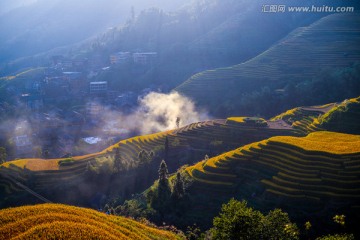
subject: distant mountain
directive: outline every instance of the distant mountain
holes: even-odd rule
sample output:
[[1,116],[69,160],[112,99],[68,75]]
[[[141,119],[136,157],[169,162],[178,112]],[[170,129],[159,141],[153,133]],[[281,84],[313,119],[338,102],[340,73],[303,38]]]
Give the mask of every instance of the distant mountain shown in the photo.
[[157,7],[169,11],[175,10],[190,1],[181,1],[177,0],[167,1],[162,0],[142,1],[138,0],[134,1],[124,1],[108,0],[104,1],[96,0],[83,1],[57,0],[50,0],[24,1],[6,1],[0,3],[4,12],[0,17],[0,31],[3,33],[0,37],[0,63],[12,60],[21,57],[34,55],[58,47],[76,43],[104,31],[108,28],[124,24],[126,21],[131,19],[132,14],[137,15],[144,9],[152,7]]
[[[166,85],[166,91],[178,86],[187,78],[197,72],[209,69],[228,66],[246,61],[264,51],[297,27],[305,26],[327,14],[325,13],[312,14],[304,13],[267,14],[262,12],[262,6],[266,1],[251,2],[230,0],[178,1],[165,2],[159,0],[155,1],[146,1],[146,7],[156,6],[165,10],[148,9],[142,12],[133,1],[136,16],[132,19],[131,5],[120,8],[122,3],[113,4],[111,10],[106,10],[107,5],[98,9],[89,8],[78,10],[72,10],[78,14],[73,14],[60,21],[56,20],[57,14],[52,14],[54,21],[50,21],[46,26],[41,28],[36,35],[30,36],[37,28],[27,28],[35,30],[25,31],[23,24],[19,27],[13,22],[14,29],[4,29],[8,34],[4,38],[3,61],[23,56],[31,56],[26,58],[18,59],[0,67],[0,75],[6,75],[25,67],[42,66],[46,65],[52,55],[65,55],[71,58],[81,56],[89,58],[94,55],[100,56],[104,59],[109,59],[109,55],[118,51],[153,51],[158,52],[158,62],[142,76],[130,76],[123,71],[114,69],[114,73],[103,76],[99,81],[117,81],[114,77],[124,74],[124,79],[136,79],[141,83],[128,84],[145,88],[152,84],[161,85]],[[78,8],[60,4],[52,12],[62,12],[66,15],[69,10]],[[129,20],[123,26],[113,22],[120,22],[125,19]],[[5,27],[11,25],[10,20],[4,19]],[[53,50],[40,54],[35,54],[49,49]],[[51,9],[45,11],[43,20]],[[90,17],[95,15],[100,17],[96,20]],[[98,11],[107,11],[106,14],[98,13]],[[91,1],[95,3],[89,6],[96,6],[96,0]],[[90,38],[84,40],[85,33]],[[79,19],[73,19],[77,16],[84,16]],[[179,7],[182,2],[185,7]],[[113,27],[106,31],[106,27]],[[53,49],[60,46],[66,47]],[[42,37],[43,34],[50,37]],[[21,41],[27,38],[27,42]],[[60,22],[61,26],[56,25]]]
[[37,1],[38,0],[2,0],[0,3],[0,15],[1,15],[19,7],[23,7],[31,4]]
[[[234,114],[244,114],[270,116],[291,107],[302,104],[317,103],[329,101],[338,101],[347,97],[354,97],[359,94],[359,87],[352,86],[357,84],[358,80],[350,81],[345,72],[360,60],[360,14],[335,14],[326,17],[306,27],[302,27],[295,30],[276,44],[261,54],[241,64],[197,73],[175,89],[177,91],[190,97],[201,106],[209,109],[215,114],[219,116]],[[353,67],[352,79],[358,79],[358,65]],[[343,96],[338,95],[343,91]]]

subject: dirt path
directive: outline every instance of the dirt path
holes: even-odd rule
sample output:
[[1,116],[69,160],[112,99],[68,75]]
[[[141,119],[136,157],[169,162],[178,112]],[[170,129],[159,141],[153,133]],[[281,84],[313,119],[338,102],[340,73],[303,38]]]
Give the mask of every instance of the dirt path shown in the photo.
[[331,110],[331,109],[337,105],[337,103],[331,103],[333,104],[328,104],[324,106],[315,106],[305,107],[301,107],[301,109],[308,111],[314,111],[319,112],[326,113]]
[[281,119],[274,121],[267,121],[268,127],[272,129],[277,129],[290,130],[294,128],[283,120]]

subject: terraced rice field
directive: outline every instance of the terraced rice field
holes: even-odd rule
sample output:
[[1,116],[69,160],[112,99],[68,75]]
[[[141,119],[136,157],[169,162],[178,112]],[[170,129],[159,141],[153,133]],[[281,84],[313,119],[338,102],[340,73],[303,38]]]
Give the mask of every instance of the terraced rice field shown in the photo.
[[330,132],[314,132],[305,137],[293,137],[279,136],[253,143],[202,162],[187,168],[186,172],[194,179],[194,188],[202,194],[207,194],[211,191],[220,191],[231,196],[235,192],[244,198],[249,199],[260,204],[267,202],[285,205],[292,204],[296,201],[303,206],[307,203],[314,207],[328,203],[339,206],[359,205],[360,199],[360,136]]
[[[218,151],[226,151],[251,142],[260,140],[277,135],[292,135],[292,129],[283,129],[271,128],[261,129],[250,125],[238,126],[228,125],[225,120],[211,120],[203,122],[197,122],[175,130],[143,136],[139,136],[124,140],[100,152],[83,156],[76,156],[72,158],[73,162],[65,166],[60,166],[59,162],[65,159],[25,159],[13,161],[3,164],[0,173],[2,177],[0,179],[0,186],[3,186],[2,193],[8,195],[20,193],[24,190],[16,186],[16,181],[27,186],[30,176],[32,180],[31,189],[39,193],[50,189],[54,189],[61,186],[65,183],[74,183],[83,181],[88,163],[93,163],[98,159],[109,159],[113,158],[115,153],[114,148],[118,148],[123,161],[136,169],[139,160],[138,155],[141,150],[152,151],[159,149],[163,149],[166,135],[169,141],[171,156],[184,157],[184,151],[190,151],[194,152],[195,158],[190,160],[197,162],[206,154],[218,154]],[[197,156],[201,156],[198,160]]]
[[0,171],[0,186],[3,186],[2,194],[6,192],[10,195],[22,192],[24,190],[17,186],[16,182],[26,185],[29,185],[29,174],[31,174],[32,184],[31,189],[40,192],[47,189],[51,189],[64,183],[75,182],[82,180],[84,176],[88,162],[93,163],[95,162],[97,158],[106,158],[114,156],[114,147],[119,147],[123,160],[129,162],[134,163],[134,167],[138,159],[138,153],[143,149],[148,151],[151,150],[157,146],[164,144],[166,133],[158,133],[139,137],[136,137],[122,141],[106,149],[101,152],[82,156],[78,156],[72,157],[73,162],[66,166],[60,166],[59,162],[66,159],[26,159],[11,161],[2,165]]
[[360,128],[358,122],[360,118],[360,97],[357,98],[349,99],[342,102],[342,103],[338,104],[331,109],[322,116],[318,118],[316,122],[314,122],[314,127],[325,128],[331,131],[335,131],[349,133],[353,133],[360,134]]
[[17,74],[13,76],[9,76],[1,77],[0,80],[13,80],[18,78],[19,79],[35,76],[40,73],[44,71],[47,68],[42,67],[38,67],[40,68],[30,69],[26,70]]
[[323,130],[323,129],[318,126],[315,126],[314,123],[318,118],[320,116],[324,114],[324,113],[319,106],[319,108],[315,107],[299,107],[286,111],[286,112],[275,117],[270,120],[273,121],[280,120],[284,120],[287,124],[291,125],[294,130],[299,134],[301,135],[305,135],[311,132]]
[[[0,193],[4,196],[9,196],[26,193],[19,183],[29,187],[38,193],[45,192],[49,189],[60,187],[65,183],[75,184],[84,180],[88,163],[92,164],[99,160],[113,159],[115,154],[114,148],[118,148],[123,161],[131,167],[136,168],[139,163],[138,155],[141,150],[152,151],[159,150],[161,155],[164,148],[165,138],[168,137],[170,150],[169,160],[189,158],[192,163],[201,161],[205,155],[215,156],[250,143],[264,140],[274,136],[304,136],[310,132],[317,131],[322,129],[316,124],[331,108],[340,109],[338,105],[331,104],[322,106],[308,107],[301,107],[290,110],[268,121],[262,120],[264,124],[258,125],[243,120],[250,118],[238,117],[193,123],[178,129],[144,136],[139,136],[124,140],[100,152],[83,156],[74,156],[70,164],[62,166],[58,163],[65,159],[24,159],[8,162],[2,165],[0,171]],[[234,159],[255,158],[254,154],[258,151],[262,151],[264,146],[256,143],[243,147],[240,152],[229,152],[198,164],[189,172],[193,178],[202,183],[201,187],[208,188],[208,183],[223,186],[218,190],[222,192],[235,191],[241,179],[232,164]],[[249,169],[241,166],[244,171],[243,175],[254,178],[260,169]],[[266,166],[282,168],[286,167],[283,163],[279,164],[277,160],[261,163]],[[286,194],[274,189],[268,189],[268,193]],[[273,171],[269,169],[261,171],[272,177]],[[323,142],[324,152],[329,147]],[[352,103],[356,102],[353,98],[347,101]],[[294,137],[293,144],[297,143],[298,139]],[[293,165],[299,169],[302,165]],[[250,185],[247,193],[252,194],[250,189]],[[354,109],[355,113],[360,109]],[[290,142],[292,138],[286,138]],[[292,156],[286,156],[289,160]],[[28,184],[31,179],[31,186]]]
[[299,28],[290,34],[276,45],[254,58],[244,63],[234,66],[201,72],[194,75],[175,89],[175,90],[188,96],[200,103],[209,104],[214,107],[218,106],[219,102],[233,101],[237,101],[241,93],[254,90],[252,86],[265,86],[270,82],[273,84],[284,82],[287,78],[293,81],[304,79],[310,79],[315,76],[322,69],[330,69],[346,67],[360,60],[360,46],[358,43],[360,40],[360,14],[334,14],[323,18],[310,26]]
[[19,207],[0,210],[0,239],[57,239],[61,240],[78,239],[137,239],[141,240],[149,239],[180,239],[180,237],[170,232],[160,230],[139,223],[133,220],[122,217],[113,216],[98,212],[94,210],[58,204],[42,204],[40,205]]

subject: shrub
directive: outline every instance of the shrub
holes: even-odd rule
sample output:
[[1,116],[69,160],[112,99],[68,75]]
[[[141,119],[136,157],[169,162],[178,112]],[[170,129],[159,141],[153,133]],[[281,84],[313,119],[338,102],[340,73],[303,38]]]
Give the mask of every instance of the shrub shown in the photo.
[[317,238],[315,239],[318,240],[355,240],[354,235],[350,234],[345,234],[339,235],[341,234],[336,234],[334,235],[329,235]]

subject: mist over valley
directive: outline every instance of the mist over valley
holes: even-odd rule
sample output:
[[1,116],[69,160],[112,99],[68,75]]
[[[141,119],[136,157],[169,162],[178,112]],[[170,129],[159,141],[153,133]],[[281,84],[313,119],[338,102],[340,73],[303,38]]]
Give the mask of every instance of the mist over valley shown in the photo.
[[103,239],[203,239],[353,239],[359,238],[360,174],[359,126],[360,106],[360,7],[357,1],[327,0],[305,1],[185,0],[84,1],[74,0],[5,0],[0,2],[0,147],[0,240],[20,237],[38,239],[76,239],[80,236]]

